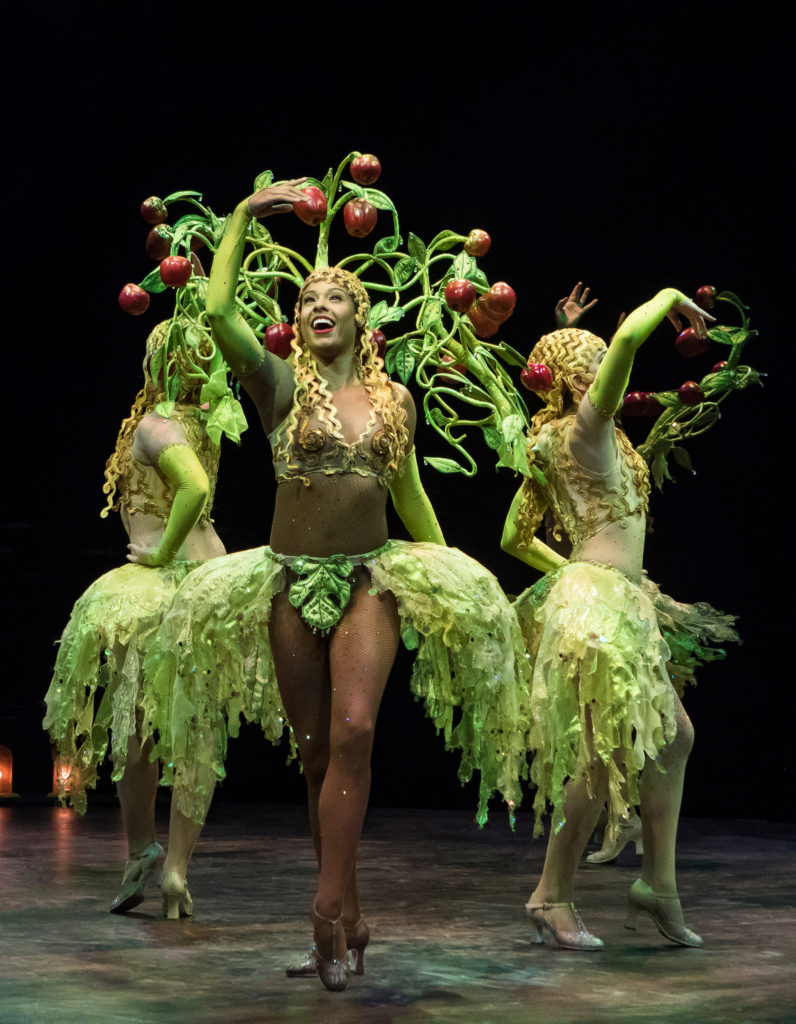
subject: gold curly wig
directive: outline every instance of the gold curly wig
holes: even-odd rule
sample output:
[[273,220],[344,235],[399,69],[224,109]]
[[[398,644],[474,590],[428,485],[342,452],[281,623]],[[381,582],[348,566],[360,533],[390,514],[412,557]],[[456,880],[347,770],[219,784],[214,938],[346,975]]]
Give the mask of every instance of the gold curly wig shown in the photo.
[[388,479],[399,471],[405,455],[408,433],[406,426],[406,414],[396,388],[392,387],[384,370],[384,364],[371,341],[373,332],[368,326],[370,299],[364,286],[357,276],[342,268],[330,267],[316,270],[307,277],[299,294],[294,313],[294,335],[291,343],[296,384],[294,399],[287,425],[287,435],[292,436],[300,420],[315,410],[321,420],[325,421],[336,435],[340,436],[341,426],[336,416],[331,395],[303,338],[300,319],[301,302],[306,289],[315,281],[326,281],[340,286],[352,298],[357,328],[357,339],[353,357],[358,377],[368,392],[371,404],[384,426],[387,449],[387,471]]

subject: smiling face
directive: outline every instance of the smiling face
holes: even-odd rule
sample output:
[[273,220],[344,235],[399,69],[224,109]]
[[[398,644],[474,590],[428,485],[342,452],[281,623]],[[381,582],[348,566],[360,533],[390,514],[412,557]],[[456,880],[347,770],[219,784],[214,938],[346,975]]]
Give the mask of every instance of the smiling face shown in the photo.
[[316,279],[310,281],[301,294],[299,306],[299,322],[304,343],[313,355],[334,355],[348,351],[353,353],[357,334],[356,312],[353,300],[346,289],[334,281]]

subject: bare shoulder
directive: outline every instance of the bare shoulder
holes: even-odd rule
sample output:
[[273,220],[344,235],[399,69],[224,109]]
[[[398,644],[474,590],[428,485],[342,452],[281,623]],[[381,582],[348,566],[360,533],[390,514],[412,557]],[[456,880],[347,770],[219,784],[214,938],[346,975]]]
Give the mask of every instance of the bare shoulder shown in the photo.
[[415,404],[411,393],[406,386],[399,382],[395,381],[389,381],[389,387],[394,390],[398,402],[401,404],[408,414],[415,414]]
[[184,428],[178,420],[151,413],[143,417],[136,428],[133,445],[133,453],[135,457],[148,464],[155,465],[162,450],[168,445],[188,443]]

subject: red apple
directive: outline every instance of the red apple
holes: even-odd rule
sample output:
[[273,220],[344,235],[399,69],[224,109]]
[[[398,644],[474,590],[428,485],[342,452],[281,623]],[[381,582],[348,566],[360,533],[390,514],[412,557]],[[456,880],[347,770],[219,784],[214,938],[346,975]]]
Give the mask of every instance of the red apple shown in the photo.
[[380,176],[382,169],[381,164],[378,158],[372,154],[361,154],[352,160],[349,167],[351,175],[354,181],[361,185],[369,185],[375,183]]
[[138,285],[133,283],[128,283],[121,291],[118,298],[119,304],[122,310],[132,315],[141,315],[146,311],[150,303],[150,297],[149,293]]
[[710,311],[715,309],[717,292],[715,287],[709,285],[705,285],[697,289],[695,296],[695,300],[696,304],[706,311]]
[[386,337],[382,331],[378,329],[372,330],[372,332],[370,341],[376,355],[382,359],[384,359],[386,352],[387,342]]
[[512,313],[516,303],[516,294],[513,288],[504,282],[496,282],[479,301],[479,309],[488,316],[502,324]]
[[445,291],[445,300],[450,309],[456,312],[463,313],[468,311],[476,299],[477,291],[474,284],[468,280],[460,279],[453,279],[446,284]]
[[287,358],[292,352],[291,344],[294,334],[293,327],[289,323],[283,322],[277,322],[270,326],[265,333],[265,346],[268,351],[283,359]]
[[711,370],[711,373],[716,373],[726,368],[727,364],[727,360],[722,360],[714,365]]
[[699,356],[709,349],[710,343],[709,338],[700,338],[694,328],[688,327],[679,333],[675,341],[677,351],[682,355],[689,358]]
[[167,225],[161,224],[153,227],[148,234],[145,245],[146,255],[151,259],[159,262],[165,258],[170,254],[172,237],[171,231]]
[[522,371],[520,376],[521,382],[527,389],[536,393],[542,393],[548,391],[552,388],[553,384],[551,372],[545,364],[529,362],[526,367]]
[[480,303],[476,303],[471,308],[467,310],[467,316],[470,321],[477,336],[484,339],[492,337],[497,333],[500,327],[500,322],[485,314],[480,307]]
[[305,223],[311,226],[316,226],[326,219],[327,213],[327,203],[326,196],[318,186],[309,186],[301,190],[307,197],[307,201],[293,204],[293,209],[297,216]]
[[175,287],[180,287],[186,284],[190,278],[192,273],[192,268],[190,260],[182,256],[174,255],[163,259],[160,264],[160,276],[164,284]]
[[168,217],[168,210],[163,200],[155,196],[151,196],[141,204],[140,211],[142,218],[148,223],[153,225],[160,224],[166,221]]
[[661,411],[661,407],[654,393],[637,392],[630,393],[625,396],[622,408],[622,415],[626,417],[657,417]]
[[682,404],[690,407],[698,405],[704,401],[704,394],[699,384],[693,381],[687,381],[682,384],[678,390],[678,397]]
[[367,236],[375,228],[378,214],[377,208],[367,200],[359,198],[355,198],[346,203],[343,209],[344,225],[348,234],[359,238]]
[[474,257],[482,257],[488,252],[491,245],[491,237],[487,232],[480,229],[472,229],[469,234],[467,239],[464,244],[464,249],[467,254]]

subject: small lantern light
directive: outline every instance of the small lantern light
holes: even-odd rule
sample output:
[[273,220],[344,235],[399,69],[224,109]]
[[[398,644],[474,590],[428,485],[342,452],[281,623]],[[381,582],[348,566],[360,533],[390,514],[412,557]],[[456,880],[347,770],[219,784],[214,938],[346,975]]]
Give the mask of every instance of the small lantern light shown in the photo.
[[53,765],[53,775],[52,792],[47,796],[63,800],[71,794],[76,784],[76,768],[70,759],[59,752],[58,747],[54,743],[52,747]]
[[6,746],[0,744],[0,798],[9,798],[18,796],[13,790],[13,758],[11,750]]

